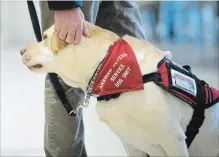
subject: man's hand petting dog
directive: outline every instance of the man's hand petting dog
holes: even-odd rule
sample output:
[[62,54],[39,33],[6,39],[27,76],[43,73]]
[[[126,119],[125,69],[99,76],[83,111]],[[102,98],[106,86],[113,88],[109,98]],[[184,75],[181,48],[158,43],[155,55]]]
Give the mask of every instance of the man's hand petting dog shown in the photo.
[[59,38],[62,40],[65,40],[67,43],[72,44],[78,44],[80,41],[83,34],[85,37],[89,37],[89,34],[87,26],[85,22],[83,13],[80,8],[74,8],[74,9],[62,11],[56,11],[54,16],[55,26],[55,31],[59,34]]

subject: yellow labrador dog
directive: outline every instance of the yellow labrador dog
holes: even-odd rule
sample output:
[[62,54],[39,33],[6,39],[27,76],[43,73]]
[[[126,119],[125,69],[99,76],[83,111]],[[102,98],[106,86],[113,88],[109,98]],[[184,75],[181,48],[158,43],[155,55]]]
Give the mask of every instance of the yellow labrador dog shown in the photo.
[[[98,101],[96,105],[96,110],[101,120],[107,124],[111,129],[121,140],[127,152],[131,156],[146,156],[147,153],[151,156],[219,156],[219,103],[205,110],[205,119],[200,131],[192,142],[191,146],[187,149],[185,132],[186,128],[190,121],[193,113],[192,107],[185,102],[170,94],[152,82],[143,84],[144,90],[140,90],[122,93],[118,98],[107,101]],[[45,38],[42,42],[29,46],[21,51],[24,64],[33,72],[47,73],[48,72],[57,73],[69,86],[82,88],[86,92],[87,86],[99,64],[104,58],[109,49],[119,38],[116,34],[107,30],[101,28],[87,22],[91,37],[87,38],[83,37],[79,45],[66,44],[64,41],[59,40],[54,32],[54,25],[44,33]],[[148,74],[157,70],[157,65],[163,58],[167,54],[145,41],[142,41],[127,35],[121,38],[130,45],[136,57],[142,75]]]

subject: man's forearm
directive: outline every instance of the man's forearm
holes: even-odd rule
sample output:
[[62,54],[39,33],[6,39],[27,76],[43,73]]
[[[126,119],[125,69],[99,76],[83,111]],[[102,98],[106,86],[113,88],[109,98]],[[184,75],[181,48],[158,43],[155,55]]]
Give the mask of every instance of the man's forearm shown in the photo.
[[82,7],[83,5],[82,1],[52,1],[48,0],[48,4],[49,10],[55,11],[66,10],[67,10],[75,8]]

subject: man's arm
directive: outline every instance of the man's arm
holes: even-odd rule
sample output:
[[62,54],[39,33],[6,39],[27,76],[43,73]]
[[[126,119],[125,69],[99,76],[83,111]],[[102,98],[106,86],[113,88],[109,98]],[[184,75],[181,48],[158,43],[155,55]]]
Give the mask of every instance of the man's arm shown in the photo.
[[50,1],[48,0],[48,4],[49,10],[56,11],[67,10],[75,8],[82,7],[83,5],[82,1]]

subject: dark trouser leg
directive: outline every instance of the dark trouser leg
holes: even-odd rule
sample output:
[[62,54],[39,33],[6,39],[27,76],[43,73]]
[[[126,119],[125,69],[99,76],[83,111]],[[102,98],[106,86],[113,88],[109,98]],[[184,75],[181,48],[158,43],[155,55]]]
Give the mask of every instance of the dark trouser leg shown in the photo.
[[99,26],[112,31],[120,36],[122,36],[126,34],[142,39],[146,40],[146,38],[145,33],[143,29],[143,25],[139,9],[135,1],[103,1],[100,6],[99,11],[97,18],[96,24]]

